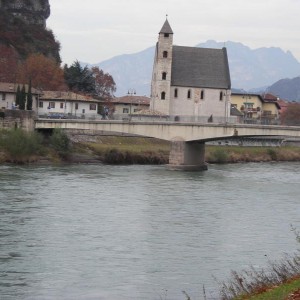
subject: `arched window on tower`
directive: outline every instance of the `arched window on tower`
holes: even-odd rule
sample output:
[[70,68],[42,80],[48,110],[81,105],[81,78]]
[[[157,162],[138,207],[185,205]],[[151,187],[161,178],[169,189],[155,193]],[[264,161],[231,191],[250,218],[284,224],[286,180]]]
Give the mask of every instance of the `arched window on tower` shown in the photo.
[[164,72],[162,74],[162,80],[166,80],[167,74],[168,73]]
[[168,56],[168,51],[163,51],[163,58],[167,58]]
[[163,92],[161,94],[161,100],[165,100],[166,96],[166,94],[167,93]]
[[169,33],[164,33],[164,37],[167,38],[169,37]]
[[204,100],[204,90],[201,90],[200,99],[203,100]]
[[178,91],[177,87],[174,91],[174,98],[177,98],[178,96]]
[[187,98],[190,99],[191,99],[191,90],[189,89],[187,93]]

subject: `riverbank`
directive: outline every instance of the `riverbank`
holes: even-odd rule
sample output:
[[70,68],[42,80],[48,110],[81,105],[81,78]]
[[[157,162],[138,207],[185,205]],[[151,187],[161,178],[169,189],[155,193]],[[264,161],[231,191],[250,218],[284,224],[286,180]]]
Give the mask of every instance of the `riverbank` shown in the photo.
[[[55,138],[43,140],[38,136],[18,132],[13,134],[10,140],[2,137],[2,144],[0,144],[0,163],[58,163],[62,162],[69,163],[95,163],[118,164],[168,164],[170,148],[170,142],[151,138],[137,137],[111,136],[100,136],[94,142],[71,141],[63,133],[58,133]],[[223,146],[218,146],[206,145],[205,161],[209,164],[241,163],[245,162],[300,161],[300,147],[292,146],[271,147]]]
[[[92,143],[77,143],[74,147],[81,151],[91,153],[98,158],[101,162],[115,164],[167,164],[171,147],[169,142],[150,138],[111,136],[104,136]],[[218,146],[206,145],[205,161],[210,164],[217,163],[232,163],[255,162],[288,161],[300,161],[300,147],[292,146],[272,147]]]

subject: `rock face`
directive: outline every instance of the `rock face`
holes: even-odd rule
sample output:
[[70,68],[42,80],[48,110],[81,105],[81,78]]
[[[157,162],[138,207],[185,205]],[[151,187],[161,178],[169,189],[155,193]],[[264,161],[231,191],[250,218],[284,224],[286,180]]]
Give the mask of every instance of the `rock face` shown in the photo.
[[44,25],[45,27],[47,18],[50,16],[50,5],[48,0],[0,0],[0,9],[8,12],[21,19],[29,24]]

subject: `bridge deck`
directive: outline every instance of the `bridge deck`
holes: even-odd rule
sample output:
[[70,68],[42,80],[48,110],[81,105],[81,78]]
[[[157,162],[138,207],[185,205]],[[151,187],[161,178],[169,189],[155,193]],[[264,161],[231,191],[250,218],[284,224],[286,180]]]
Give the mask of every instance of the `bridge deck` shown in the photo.
[[35,129],[51,129],[58,128],[67,129],[90,130],[120,133],[151,137],[171,141],[175,141],[175,140],[188,142],[191,141],[205,141],[237,136],[243,137],[264,136],[277,136],[300,137],[300,127],[292,126],[266,125],[238,124],[189,123],[169,122],[153,122],[131,121],[96,120],[82,120],[78,119],[74,120],[64,119],[37,119],[35,123]]

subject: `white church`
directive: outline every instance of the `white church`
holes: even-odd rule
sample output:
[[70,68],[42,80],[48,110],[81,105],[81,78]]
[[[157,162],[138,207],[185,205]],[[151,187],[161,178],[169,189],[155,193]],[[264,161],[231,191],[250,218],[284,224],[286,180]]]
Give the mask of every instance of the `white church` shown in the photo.
[[159,33],[154,60],[151,88],[151,95],[150,110],[159,112],[168,116],[170,120],[180,121],[223,122],[229,120],[230,112],[230,106],[231,84],[228,60],[226,48],[220,49],[213,49],[193,47],[177,46],[173,45],[173,32],[167,18]]

